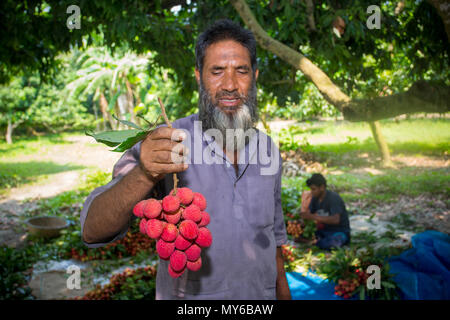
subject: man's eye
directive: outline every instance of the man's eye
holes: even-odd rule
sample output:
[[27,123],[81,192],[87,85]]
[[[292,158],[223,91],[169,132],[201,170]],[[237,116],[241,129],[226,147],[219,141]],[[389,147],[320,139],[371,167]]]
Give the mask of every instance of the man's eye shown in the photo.
[[222,72],[220,71],[213,71],[212,74],[214,75],[218,75]]
[[241,74],[248,74],[248,71],[246,70],[239,70],[238,72]]

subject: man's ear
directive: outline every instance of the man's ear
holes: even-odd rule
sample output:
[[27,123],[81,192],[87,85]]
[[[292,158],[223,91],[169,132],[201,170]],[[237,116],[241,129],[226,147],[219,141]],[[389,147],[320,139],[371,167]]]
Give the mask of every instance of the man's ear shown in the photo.
[[195,75],[198,86],[200,83],[200,72],[196,67],[194,73],[195,71]]
[[259,74],[259,69],[256,69],[255,74],[255,81],[257,81]]

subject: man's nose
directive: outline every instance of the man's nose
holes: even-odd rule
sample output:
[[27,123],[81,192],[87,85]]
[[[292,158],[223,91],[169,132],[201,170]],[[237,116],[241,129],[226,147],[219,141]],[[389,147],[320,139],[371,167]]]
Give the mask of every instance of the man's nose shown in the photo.
[[238,90],[238,86],[236,76],[233,74],[229,72],[227,72],[223,78],[222,87],[221,89],[225,91],[232,92]]

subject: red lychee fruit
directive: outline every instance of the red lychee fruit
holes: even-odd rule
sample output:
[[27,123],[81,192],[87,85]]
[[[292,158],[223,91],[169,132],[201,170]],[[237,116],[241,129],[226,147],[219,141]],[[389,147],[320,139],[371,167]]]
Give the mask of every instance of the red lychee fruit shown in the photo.
[[178,235],[175,241],[175,248],[183,251],[190,247],[193,241],[185,239],[181,234],[178,234]]
[[174,250],[170,257],[170,264],[173,270],[177,272],[180,272],[185,268],[187,260],[186,254],[183,252],[178,250]]
[[165,213],[163,214],[163,218],[169,223],[176,225],[179,221],[181,219],[182,213],[184,210],[181,206],[177,212],[173,214],[169,214]]
[[133,209],[133,214],[137,217],[142,218],[144,216],[144,212],[143,210],[147,202],[146,201],[148,200],[142,200],[135,205]]
[[178,235],[178,231],[177,227],[173,224],[169,223],[167,223],[164,228],[161,234],[161,239],[162,239],[167,242],[174,242]]
[[161,259],[168,260],[173,252],[174,252],[175,248],[174,242],[165,242],[164,240],[160,239],[159,239],[156,244],[156,250],[158,254]]
[[193,198],[192,204],[194,204],[198,207],[199,207],[201,211],[204,211],[206,209],[207,205],[206,199],[205,199],[203,195],[197,192],[195,192]]
[[145,219],[141,219],[139,225],[139,229],[141,233],[146,234],[146,228],[147,220]]
[[180,205],[180,201],[178,197],[169,195],[165,197],[164,197],[162,201],[162,206],[163,210],[167,213],[174,213],[179,209]]
[[156,219],[151,219],[147,221],[146,226],[146,233],[150,238],[154,239],[158,239],[161,235],[163,231],[164,227],[164,223],[160,220]]
[[169,275],[174,278],[177,278],[183,274],[185,270],[185,267],[182,271],[178,272],[174,271],[169,263],[168,269]]
[[198,271],[201,267],[202,266],[202,262],[201,257],[195,261],[190,261],[188,260],[186,264],[187,269],[193,271]]
[[[181,204],[186,205],[190,205],[193,200],[194,193],[193,192],[191,189],[184,187],[182,188],[177,188],[177,192],[176,195],[179,199]],[[170,193],[170,195],[173,195],[174,190],[173,189]]]
[[201,220],[198,225],[199,227],[203,227],[207,226],[210,222],[210,217],[209,213],[208,213],[205,211],[201,211]]
[[211,233],[208,228],[202,227],[198,229],[198,235],[195,241],[196,244],[203,248],[209,247],[212,243],[212,237]]
[[162,207],[158,200],[154,199],[148,199],[145,206],[143,210],[144,216],[148,218],[148,219],[152,219],[156,218],[160,215],[162,208]]
[[185,255],[186,253],[187,260],[191,261],[195,261],[199,259],[201,254],[201,249],[198,245],[194,244],[189,247],[189,248],[185,250]]
[[183,214],[183,219],[187,220],[191,220],[195,222],[200,222],[202,217],[200,209],[196,206],[196,205],[192,204],[191,205],[185,208]]
[[188,240],[192,240],[196,238],[198,234],[198,228],[196,223],[190,220],[185,220],[181,222],[179,226],[179,231],[182,235],[182,236]]

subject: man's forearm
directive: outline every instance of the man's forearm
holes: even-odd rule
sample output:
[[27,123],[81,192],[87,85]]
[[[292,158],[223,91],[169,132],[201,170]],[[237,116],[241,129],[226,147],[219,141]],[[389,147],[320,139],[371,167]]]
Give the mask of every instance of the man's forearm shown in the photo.
[[91,204],[85,222],[83,232],[83,239],[88,243],[95,243],[107,241],[119,233],[129,222],[131,218],[133,208],[135,204],[146,197],[150,190],[154,187],[155,183],[148,179],[138,165],[116,184],[108,190],[97,196]]
[[276,293],[278,301],[279,300],[291,300],[291,296],[290,291],[287,280],[284,267],[284,260],[282,254],[281,247],[277,247],[276,255],[277,269]]
[[329,216],[319,216],[316,214],[314,214],[314,220],[320,223],[328,224],[333,225],[338,225],[340,222],[340,214],[336,214]]

